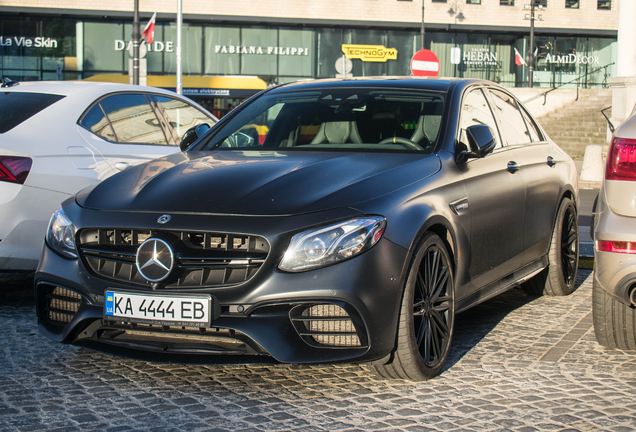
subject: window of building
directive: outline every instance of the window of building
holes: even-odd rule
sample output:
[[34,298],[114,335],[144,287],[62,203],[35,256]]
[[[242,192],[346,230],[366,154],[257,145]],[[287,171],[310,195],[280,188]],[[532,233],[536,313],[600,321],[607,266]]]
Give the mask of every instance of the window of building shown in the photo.
[[430,0],[434,3],[445,3],[448,1],[446,0]]
[[514,0],[500,0],[500,5],[505,6],[514,6]]
[[597,0],[597,9],[600,10],[611,10],[611,0]]
[[466,0],[466,4],[481,4],[481,0]]
[[566,0],[565,3],[565,8],[578,9],[580,8],[580,0]]
[[546,8],[547,6],[548,0],[535,0],[535,6],[538,7]]

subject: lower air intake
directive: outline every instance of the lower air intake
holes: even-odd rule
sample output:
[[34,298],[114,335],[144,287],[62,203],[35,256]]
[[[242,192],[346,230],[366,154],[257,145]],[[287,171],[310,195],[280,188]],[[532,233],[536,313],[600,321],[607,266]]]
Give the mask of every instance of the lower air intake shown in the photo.
[[299,316],[292,318],[296,328],[300,334],[310,345],[326,347],[349,348],[357,348],[362,346],[360,339],[352,320],[348,313],[340,306],[332,304],[321,304],[306,307]]
[[46,298],[44,307],[45,311],[45,319],[53,324],[62,325],[66,325],[70,323],[77,312],[81,303],[81,296],[73,291],[60,287],[51,287],[50,292],[44,297]]

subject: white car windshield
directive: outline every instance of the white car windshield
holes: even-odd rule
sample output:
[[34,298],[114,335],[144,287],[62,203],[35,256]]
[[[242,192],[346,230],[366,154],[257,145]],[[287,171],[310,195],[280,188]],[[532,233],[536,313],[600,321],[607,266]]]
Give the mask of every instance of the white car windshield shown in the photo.
[[387,90],[351,88],[338,88],[315,91],[279,91],[267,93],[251,102],[213,135],[202,150],[245,149],[330,150],[363,151],[409,151],[431,153],[438,138],[443,109],[443,93],[424,91]]

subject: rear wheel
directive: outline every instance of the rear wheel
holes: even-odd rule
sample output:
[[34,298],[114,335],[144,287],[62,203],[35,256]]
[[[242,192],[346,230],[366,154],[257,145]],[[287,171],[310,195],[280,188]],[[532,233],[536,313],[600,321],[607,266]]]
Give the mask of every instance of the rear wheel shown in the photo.
[[608,348],[626,350],[636,350],[636,309],[625,304],[619,301],[608,293],[597,283],[595,278],[593,285],[593,320],[595,333],[597,341],[602,345]]
[[541,295],[562,296],[570,294],[574,291],[578,266],[578,242],[579,238],[576,205],[568,198],[564,198],[561,202],[553,230],[548,258],[549,258],[549,267],[522,285],[525,292],[531,295]]
[[420,381],[431,379],[439,374],[448,356],[454,327],[454,288],[453,274],[450,257],[442,240],[435,233],[427,233],[422,240],[414,256],[404,290],[398,326],[397,348],[388,360],[374,362],[370,368],[382,377]]

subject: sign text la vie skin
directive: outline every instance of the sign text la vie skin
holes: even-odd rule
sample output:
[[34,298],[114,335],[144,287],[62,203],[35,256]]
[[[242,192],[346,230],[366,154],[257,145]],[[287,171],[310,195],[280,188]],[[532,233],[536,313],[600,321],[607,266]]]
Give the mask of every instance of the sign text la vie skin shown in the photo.
[[57,48],[58,44],[57,40],[49,37],[37,37],[33,38],[21,37],[8,37],[0,36],[0,46],[12,46],[23,47],[46,48]]

